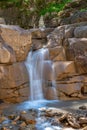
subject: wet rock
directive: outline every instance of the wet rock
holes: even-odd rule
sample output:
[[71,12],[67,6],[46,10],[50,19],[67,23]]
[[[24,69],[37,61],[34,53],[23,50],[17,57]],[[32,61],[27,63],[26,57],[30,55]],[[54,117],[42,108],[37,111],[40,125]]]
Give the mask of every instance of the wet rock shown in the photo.
[[8,120],[8,118],[4,116],[0,116],[0,123],[1,123],[6,120]]
[[59,119],[60,122],[62,122],[67,119],[67,114],[66,113],[62,115]]
[[36,124],[36,122],[35,117],[29,114],[21,114],[20,116],[20,120],[25,121],[25,122],[27,125],[30,124]]
[[77,121],[75,117],[71,114],[67,114],[67,120],[70,126],[71,124],[71,127],[79,129],[77,128],[80,128],[79,122]]
[[25,127],[26,125],[25,121],[24,123],[23,121],[20,125],[20,127]]
[[82,124],[87,124],[87,117],[80,117],[79,119],[79,123]]
[[21,114],[26,114],[27,112],[26,111],[22,111]]
[[16,115],[14,114],[12,114],[8,116],[9,119],[14,120]]
[[14,120],[14,121],[18,121],[20,118],[20,116],[17,116]]
[[86,106],[80,106],[79,109],[84,110],[86,110],[87,108]]
[[12,121],[11,124],[13,125],[17,125],[17,122],[16,121]]
[[2,127],[1,130],[11,130],[5,127]]

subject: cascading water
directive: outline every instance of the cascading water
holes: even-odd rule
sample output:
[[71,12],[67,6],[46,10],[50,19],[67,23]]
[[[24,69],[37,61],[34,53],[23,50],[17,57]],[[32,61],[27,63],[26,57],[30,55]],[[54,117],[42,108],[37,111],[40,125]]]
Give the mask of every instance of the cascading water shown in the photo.
[[[43,48],[41,49],[40,49],[36,51],[30,51],[28,55],[27,59],[25,63],[26,66],[29,74],[30,88],[30,98],[32,101],[35,100],[40,100],[44,99],[43,88],[43,84],[45,83],[46,77],[45,77],[47,72],[44,71],[46,71],[50,68],[53,70],[54,70],[52,66],[52,61],[49,60],[49,52],[47,48]],[[52,74],[52,80],[53,78],[52,83],[52,85],[55,86],[54,83],[55,85],[54,74]],[[55,73],[53,71],[51,72]],[[45,72],[45,76],[44,74]]]

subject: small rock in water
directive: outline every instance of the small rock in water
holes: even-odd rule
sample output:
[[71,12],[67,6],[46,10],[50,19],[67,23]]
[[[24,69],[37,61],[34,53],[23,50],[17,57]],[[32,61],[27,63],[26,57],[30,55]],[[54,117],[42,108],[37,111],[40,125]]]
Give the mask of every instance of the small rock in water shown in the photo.
[[73,115],[69,113],[67,116],[67,120],[69,124],[70,126],[71,124],[71,127],[79,129],[80,128],[80,124],[78,123],[76,119]]
[[27,112],[26,111],[22,111],[21,114],[26,114]]
[[15,118],[15,114],[12,114],[7,117],[10,118],[12,120],[16,119]]
[[80,106],[79,109],[86,110],[87,108],[86,106]]
[[20,118],[20,116],[17,116],[14,120],[14,121],[18,121]]
[[24,123],[23,121],[20,125],[20,127],[25,127],[26,125],[25,121]]
[[16,121],[11,121],[13,122],[10,124],[15,125],[18,123]]
[[59,119],[60,122],[66,119],[67,118],[67,114],[66,113],[62,115]]

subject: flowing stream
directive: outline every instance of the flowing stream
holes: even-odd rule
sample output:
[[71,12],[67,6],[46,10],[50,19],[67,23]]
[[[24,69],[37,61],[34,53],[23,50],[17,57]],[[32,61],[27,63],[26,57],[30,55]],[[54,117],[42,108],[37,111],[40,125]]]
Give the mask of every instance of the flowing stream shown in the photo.
[[44,99],[44,92],[43,94],[44,84],[46,88],[47,87],[45,83],[48,83],[46,82],[48,77],[51,77],[52,81],[51,82],[53,83],[51,83],[53,87],[52,87],[50,87],[52,89],[53,88],[53,91],[57,92],[54,89],[55,86],[54,69],[53,65],[51,60],[49,60],[49,52],[47,48],[43,48],[41,49],[40,49],[36,51],[30,51],[28,55],[27,59],[25,63],[26,66],[28,71],[30,84],[30,100],[34,101],[35,100],[40,100]]

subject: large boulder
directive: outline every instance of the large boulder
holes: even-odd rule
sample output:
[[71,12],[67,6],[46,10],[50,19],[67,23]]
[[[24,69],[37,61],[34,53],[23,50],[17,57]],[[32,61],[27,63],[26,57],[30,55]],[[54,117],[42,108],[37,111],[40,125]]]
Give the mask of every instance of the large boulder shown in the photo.
[[[0,99],[5,100],[3,101],[14,102],[19,102],[24,100],[26,99],[27,101],[29,94],[29,90],[28,79],[29,81],[28,77],[28,74],[24,63],[20,62],[22,63],[15,63],[11,65],[7,65],[7,66],[0,65],[0,90],[1,94],[0,95]],[[22,100],[21,99],[22,97]]]
[[[47,38],[48,38],[48,42],[47,46],[49,49],[50,59],[54,60],[53,61],[54,66],[56,83],[57,95],[59,98],[60,99],[65,100],[65,99],[69,100],[74,99],[80,99],[87,98],[87,83],[86,79],[87,71],[87,34],[86,36],[87,30],[87,22],[80,22],[82,23],[77,23],[73,24],[60,26],[54,29],[54,31],[49,34]],[[52,90],[50,86],[49,90]],[[51,80],[50,82],[52,82]],[[52,94],[51,95],[52,97]]]
[[13,50],[9,45],[5,44],[5,43],[1,36],[0,37],[0,63],[3,64],[11,64],[15,62],[16,62],[15,52]]
[[87,38],[68,38],[68,44],[69,44],[66,50],[66,54],[67,60],[71,60],[75,61],[76,65],[77,72],[80,73],[87,73],[86,69],[87,71],[86,65],[87,67]]
[[76,27],[74,31],[74,36],[77,38],[87,38],[87,26],[82,26],[80,27]]
[[16,56],[16,61],[24,61],[25,60],[28,53],[30,49],[31,45],[31,35],[29,31],[28,30],[24,30],[18,26],[12,26],[14,25],[10,26],[12,25],[6,25],[0,24],[0,29],[1,35],[5,43],[13,48],[14,51]]

